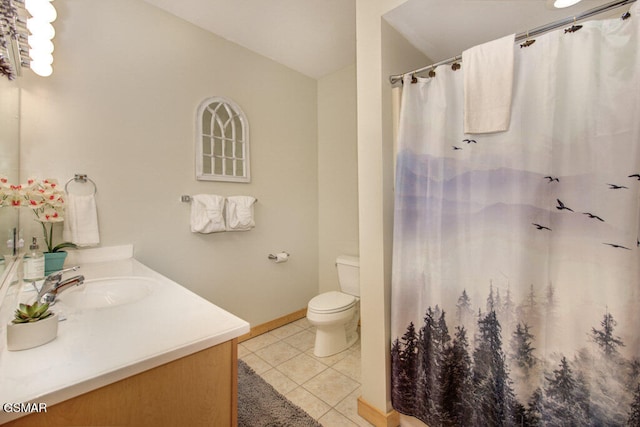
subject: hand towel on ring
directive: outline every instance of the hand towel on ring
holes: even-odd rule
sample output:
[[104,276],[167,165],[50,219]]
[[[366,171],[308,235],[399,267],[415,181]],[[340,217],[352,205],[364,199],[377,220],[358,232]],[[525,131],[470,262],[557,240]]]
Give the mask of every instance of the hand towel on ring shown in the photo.
[[100,241],[97,212],[97,208],[94,194],[84,195],[66,194],[65,219],[63,226],[63,239],[79,246],[93,246],[98,245]]

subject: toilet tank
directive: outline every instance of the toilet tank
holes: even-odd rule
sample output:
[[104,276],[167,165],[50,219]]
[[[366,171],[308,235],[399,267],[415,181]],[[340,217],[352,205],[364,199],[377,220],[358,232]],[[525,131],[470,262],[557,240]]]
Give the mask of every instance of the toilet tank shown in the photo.
[[359,277],[359,257],[342,255],[337,257],[336,262],[339,283],[342,292],[348,294],[359,297],[360,296]]

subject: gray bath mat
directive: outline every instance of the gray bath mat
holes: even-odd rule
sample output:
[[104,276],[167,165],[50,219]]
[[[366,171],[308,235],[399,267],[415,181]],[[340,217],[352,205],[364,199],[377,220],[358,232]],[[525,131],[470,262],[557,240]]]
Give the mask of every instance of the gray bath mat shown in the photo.
[[288,400],[278,392],[242,360],[238,360],[238,427],[322,427],[319,423],[300,408]]

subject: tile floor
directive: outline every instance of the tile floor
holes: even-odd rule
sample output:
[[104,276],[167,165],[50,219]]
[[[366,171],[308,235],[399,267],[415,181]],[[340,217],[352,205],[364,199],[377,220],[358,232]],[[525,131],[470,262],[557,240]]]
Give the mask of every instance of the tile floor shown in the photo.
[[313,326],[304,318],[238,344],[238,357],[250,366],[278,391],[326,427],[372,426],[357,414],[357,399],[360,395],[360,345],[359,341],[350,348],[338,354],[323,358],[316,357],[313,353],[315,334]]

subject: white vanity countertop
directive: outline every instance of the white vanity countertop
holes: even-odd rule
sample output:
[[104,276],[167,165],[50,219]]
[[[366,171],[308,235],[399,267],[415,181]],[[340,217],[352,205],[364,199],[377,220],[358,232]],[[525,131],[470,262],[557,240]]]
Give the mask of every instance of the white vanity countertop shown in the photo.
[[[49,406],[232,339],[249,332],[249,324],[154,271],[132,258],[113,261],[105,261],[82,264],[78,271],[65,274],[65,278],[78,274],[84,275],[86,280],[108,277],[129,276],[142,276],[155,279],[153,289],[144,299],[119,306],[78,311],[64,307],[64,292],[60,297],[60,303],[53,306],[53,310],[66,316],[66,320],[59,322],[58,338],[42,346],[22,351],[7,351],[6,346],[6,319],[2,319],[2,337],[0,357],[0,404],[28,402],[45,403]],[[0,406],[0,424],[25,414],[5,413]]]

